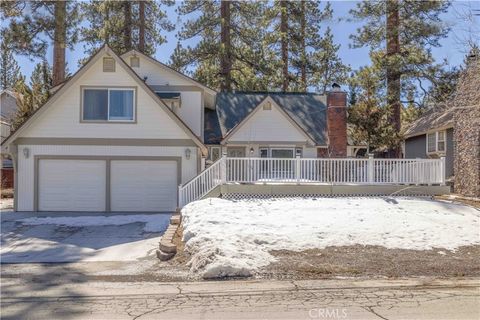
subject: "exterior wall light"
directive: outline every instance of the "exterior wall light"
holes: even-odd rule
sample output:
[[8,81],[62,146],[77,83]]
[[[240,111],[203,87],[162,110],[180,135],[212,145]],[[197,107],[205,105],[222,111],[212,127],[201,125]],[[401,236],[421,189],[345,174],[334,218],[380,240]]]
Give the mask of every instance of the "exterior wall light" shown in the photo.
[[252,146],[250,149],[250,155],[253,155],[254,154],[254,150]]
[[189,160],[191,156],[191,149],[187,148],[186,150],[185,148],[185,156],[187,160]]
[[25,158],[29,158],[29,153],[30,153],[28,148],[23,148],[23,156],[24,154]]

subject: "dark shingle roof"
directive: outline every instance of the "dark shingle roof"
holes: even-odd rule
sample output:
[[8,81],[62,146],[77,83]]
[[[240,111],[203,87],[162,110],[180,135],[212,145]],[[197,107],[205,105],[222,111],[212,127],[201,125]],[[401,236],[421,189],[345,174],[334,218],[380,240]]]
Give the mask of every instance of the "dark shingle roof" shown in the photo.
[[453,127],[453,122],[454,108],[446,108],[438,109],[432,108],[415,121],[405,130],[404,135],[407,138],[417,136],[425,133],[430,130],[448,127]]
[[318,145],[325,145],[327,141],[326,114],[326,96],[312,93],[276,93],[254,92],[235,92],[233,93],[218,93],[216,99],[216,111],[206,111],[205,116],[205,143],[210,144],[218,143],[218,136],[213,137],[220,132],[223,138],[261,103],[269,95],[315,142]]

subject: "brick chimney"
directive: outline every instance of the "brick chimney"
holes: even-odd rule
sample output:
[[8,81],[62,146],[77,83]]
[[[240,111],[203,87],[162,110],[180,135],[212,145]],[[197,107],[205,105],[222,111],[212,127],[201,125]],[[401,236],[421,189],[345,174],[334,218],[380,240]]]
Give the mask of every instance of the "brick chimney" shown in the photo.
[[341,90],[340,86],[335,83],[332,86],[332,91],[327,92],[327,118],[328,140],[328,154],[330,158],[339,157],[347,157],[347,112],[346,107],[347,97],[347,93]]

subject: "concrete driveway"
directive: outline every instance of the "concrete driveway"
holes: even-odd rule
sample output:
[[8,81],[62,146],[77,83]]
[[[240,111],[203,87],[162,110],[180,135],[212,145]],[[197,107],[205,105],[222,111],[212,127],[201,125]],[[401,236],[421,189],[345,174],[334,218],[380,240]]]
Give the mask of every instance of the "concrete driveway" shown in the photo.
[[1,240],[0,259],[1,263],[47,263],[97,261],[132,261],[146,259],[154,255],[158,246],[159,238],[163,233],[168,225],[171,214],[167,213],[108,213],[70,213],[66,212],[44,213],[22,213],[1,210]]

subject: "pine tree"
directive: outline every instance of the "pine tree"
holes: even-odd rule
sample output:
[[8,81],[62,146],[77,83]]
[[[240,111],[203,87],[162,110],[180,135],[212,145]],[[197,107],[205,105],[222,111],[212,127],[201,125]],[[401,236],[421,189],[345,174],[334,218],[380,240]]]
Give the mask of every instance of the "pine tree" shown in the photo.
[[16,82],[20,79],[21,75],[20,69],[16,61],[13,56],[12,52],[7,43],[4,37],[2,37],[2,41],[0,45],[0,54],[1,52],[0,60],[0,89],[3,90],[9,88],[13,88]]
[[169,0],[155,1],[151,0],[129,1],[114,1],[110,0],[102,1],[95,0],[88,2],[82,3],[82,9],[85,17],[88,22],[87,26],[82,27],[82,39],[86,44],[86,49],[87,53],[92,54],[101,46],[106,43],[118,54],[122,54],[133,48],[138,50],[148,55],[152,55],[156,52],[156,47],[164,43],[167,39],[161,34],[165,31],[172,31],[174,26],[168,18],[165,11],[162,7],[174,5],[174,1]]
[[74,1],[22,1],[23,7],[18,6],[15,8],[21,12],[8,10],[1,12],[11,20],[5,35],[8,42],[12,44],[12,48],[15,53],[25,55],[31,57],[44,57],[48,46],[48,40],[53,41],[53,83],[56,85],[63,81],[65,77],[65,52],[66,48],[72,48],[77,41],[79,17],[78,4]]
[[41,106],[47,101],[50,96],[50,92],[49,90],[52,86],[53,81],[52,76],[52,71],[47,61],[45,59],[36,65],[31,75],[30,81],[30,85],[32,97],[33,109],[36,109]]
[[333,35],[328,27],[318,46],[318,49],[311,55],[312,73],[311,78],[308,84],[315,87],[317,91],[324,93],[327,89],[327,87],[333,83],[345,83],[348,78],[348,72],[350,71],[350,67],[344,64],[338,54],[340,46],[333,43]]
[[367,144],[367,154],[381,148],[389,148],[399,143],[400,137],[394,130],[393,126],[389,123],[390,111],[382,101],[381,73],[377,66],[373,66],[365,67],[358,70],[352,80],[354,84],[359,90],[358,97],[355,105],[349,106],[348,120],[352,127],[353,139],[355,143],[363,144]]
[[11,126],[13,132],[22,124],[32,115],[35,110],[33,106],[33,98],[31,90],[25,82],[25,76],[22,76],[16,83],[14,87],[14,91],[16,96],[17,106],[17,110],[14,116],[11,120]]
[[[309,86],[317,84],[313,78],[315,71],[320,69],[314,55],[319,53],[328,49],[327,45],[333,47],[333,36],[326,35],[322,38],[320,31],[321,24],[327,20],[331,19],[333,12],[328,1],[324,8],[321,8],[321,3],[316,1],[300,1],[291,3],[292,11],[289,16],[290,24],[289,36],[290,42],[290,50],[291,69],[294,75],[290,81],[295,91],[306,91]],[[337,51],[339,46],[333,48]],[[326,32],[330,33],[329,28]]]
[[351,35],[355,47],[370,46],[371,50],[377,51],[384,73],[382,80],[386,81],[387,94],[386,99],[391,112],[391,121],[398,133],[400,129],[401,96],[405,93],[406,87],[401,85],[409,85],[411,81],[431,77],[431,72],[428,68],[434,62],[430,48],[439,45],[438,41],[448,33],[449,28],[442,23],[439,16],[446,11],[450,3],[446,1],[422,1],[388,0],[386,1],[362,1],[351,13],[355,18],[366,21],[365,25],[357,30],[356,34]]
[[214,1],[206,1],[199,0],[185,2],[177,8],[177,12],[186,20],[178,35],[180,43],[192,39],[200,39],[194,47],[186,47],[178,46],[171,58],[172,65],[178,69],[194,69],[191,73],[193,77],[211,87],[226,90],[234,89],[241,90],[265,90],[270,86],[271,70],[265,62],[271,51],[262,40],[266,29],[263,15],[266,10],[266,2]]

